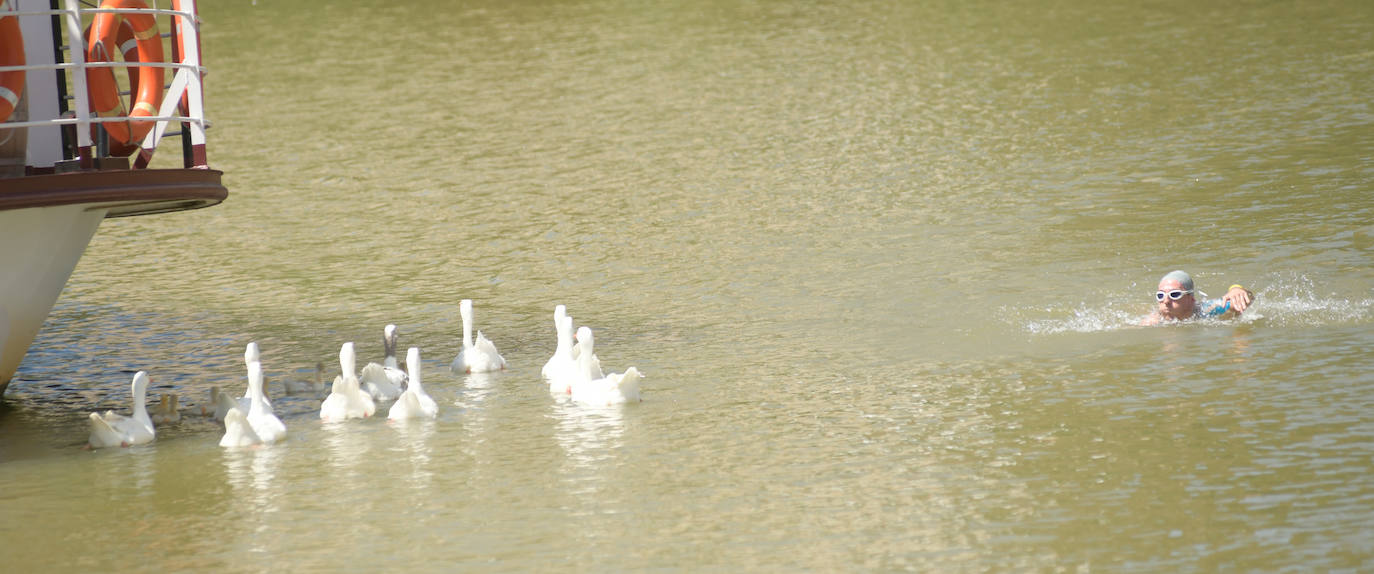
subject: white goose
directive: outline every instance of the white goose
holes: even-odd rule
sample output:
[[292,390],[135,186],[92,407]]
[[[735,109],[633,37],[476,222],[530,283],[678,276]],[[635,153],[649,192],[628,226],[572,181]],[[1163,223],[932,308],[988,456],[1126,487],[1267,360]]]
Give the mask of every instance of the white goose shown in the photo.
[[91,448],[124,447],[151,442],[155,439],[155,430],[145,404],[147,387],[150,381],[146,372],[140,371],[134,375],[131,385],[131,392],[133,400],[133,412],[131,416],[126,416],[110,411],[103,413],[93,412],[89,414],[90,434],[88,443]]
[[275,442],[283,438],[287,432],[284,424],[270,409],[265,402],[263,394],[263,374],[260,362],[253,362],[248,365],[249,388],[251,405],[245,419],[256,435],[264,442]]
[[226,431],[219,444],[222,447],[238,447],[249,446],[262,443],[262,438],[257,435],[247,420],[247,415],[235,406],[229,410],[224,417]]
[[378,401],[388,401],[395,400],[401,393],[402,389],[389,379],[383,366],[377,363],[369,363],[362,370],[359,377],[362,389]]
[[552,373],[567,362],[573,359],[572,352],[572,334],[569,330],[565,335],[565,329],[562,321],[567,317],[565,305],[560,304],[555,306],[554,315],[554,321],[557,343],[553,354],[541,369],[541,376],[546,379],[554,378]]
[[421,379],[421,369],[420,350],[415,347],[408,348],[407,365],[410,374],[408,388],[401,394],[399,399],[393,404],[388,414],[389,420],[403,420],[409,418],[435,418],[437,414],[437,404],[423,389]]
[[[599,358],[590,349],[590,347],[586,347],[590,356],[590,365],[585,368],[589,376],[593,379],[603,378],[604,376]],[[577,335],[572,348],[572,356],[577,363],[581,366],[581,357],[584,346],[581,340],[577,340],[580,335]]]
[[578,363],[572,354],[573,324],[573,318],[565,315],[560,320],[558,327],[559,342],[555,354],[545,366],[544,376],[549,382],[549,393],[566,395],[571,392],[571,385],[580,375]]
[[463,299],[460,304],[460,312],[463,324],[463,349],[456,357],[451,365],[451,370],[456,373],[476,373],[497,371],[505,369],[506,361],[501,356],[492,342],[483,336],[480,329],[477,333],[475,343],[472,337],[473,309],[472,300]]
[[360,390],[359,382],[355,374],[356,359],[352,342],[343,343],[340,353],[340,362],[342,374],[334,380],[331,392],[321,405],[320,419],[327,421],[340,421],[352,418],[365,418],[375,413],[375,403],[370,395]]
[[408,376],[405,370],[401,368],[396,357],[397,341],[398,336],[395,324],[388,324],[384,329],[384,348],[385,354],[383,362],[383,366],[386,370],[388,378],[397,386],[404,388],[407,381]]
[[[260,352],[259,347],[256,342],[251,342],[246,345],[244,357],[246,367],[256,362],[260,364]],[[251,407],[251,381],[250,388],[246,389],[244,395],[237,400],[238,407],[246,413],[248,413]],[[267,412],[272,413],[272,405],[269,397],[267,396],[264,382],[263,397],[266,404]]]
[[593,377],[592,353],[595,347],[591,329],[584,326],[578,329],[577,336],[583,347],[579,362],[581,375],[574,380],[571,389],[571,398],[577,402],[599,406],[630,402],[640,402],[639,382],[643,377],[635,367],[630,367],[622,374],[613,373],[604,377]]
[[390,324],[385,327],[383,340],[385,352],[385,356],[383,364],[371,362],[364,366],[360,375],[361,386],[378,401],[389,401],[394,400],[400,395],[407,378],[406,372],[398,367],[395,355],[396,333],[396,326]]

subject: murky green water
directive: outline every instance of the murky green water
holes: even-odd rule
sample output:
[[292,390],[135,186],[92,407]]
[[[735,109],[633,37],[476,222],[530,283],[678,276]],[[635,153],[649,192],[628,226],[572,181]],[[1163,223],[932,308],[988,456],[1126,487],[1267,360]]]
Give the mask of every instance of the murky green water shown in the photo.
[[[207,2],[204,14],[211,165],[223,170],[232,197],[212,210],[105,222],[8,392],[0,418],[0,552],[15,571],[122,567],[140,570],[764,570],[1070,571],[1367,570],[1374,568],[1374,328],[1374,11],[1363,3],[1097,6],[1094,2],[1006,3],[467,3],[435,14],[422,2],[257,3]],[[288,441],[261,450],[221,450],[219,424],[196,416],[161,428],[153,446],[85,452],[87,411],[127,407],[130,372],[150,370],[154,396],[175,391],[196,411],[213,384],[243,388],[242,345],[257,340]],[[280,395],[282,380],[311,378],[316,360],[333,367],[340,343],[356,340],[364,360],[379,360],[385,323],[425,352],[426,386],[442,405],[437,422],[396,428],[381,419],[322,426],[316,399]],[[551,314],[556,303],[596,331],[598,355],[612,371],[634,365],[646,373],[643,404],[592,410],[550,398],[538,372],[555,345]],[[1259,292],[1259,303],[1243,321],[1137,329],[1160,274],[1184,267],[1214,296],[1236,281]],[[512,364],[497,376],[457,377],[445,369],[460,347],[459,299],[475,299],[478,324]]]

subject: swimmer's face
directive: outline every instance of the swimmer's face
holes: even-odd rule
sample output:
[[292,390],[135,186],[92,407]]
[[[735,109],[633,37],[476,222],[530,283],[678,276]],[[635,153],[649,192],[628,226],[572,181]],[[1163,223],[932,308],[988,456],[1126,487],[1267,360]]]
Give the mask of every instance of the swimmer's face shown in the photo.
[[[1174,300],[1166,296],[1163,300],[1158,302],[1158,311],[1161,316],[1168,319],[1180,320],[1190,318],[1194,314],[1195,301],[1194,294],[1187,293],[1178,299]],[[1182,284],[1176,279],[1165,279],[1160,282],[1158,286],[1159,291],[1167,292],[1175,290],[1183,290]]]

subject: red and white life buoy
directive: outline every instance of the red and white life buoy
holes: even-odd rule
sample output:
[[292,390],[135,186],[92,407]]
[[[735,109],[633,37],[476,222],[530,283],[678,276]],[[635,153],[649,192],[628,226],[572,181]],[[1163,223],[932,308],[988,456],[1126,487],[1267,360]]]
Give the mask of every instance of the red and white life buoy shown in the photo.
[[[22,36],[17,16],[0,16],[0,66],[22,66],[26,63]],[[23,70],[0,72],[0,121],[6,121],[14,111],[23,92],[26,75]],[[0,10],[8,9],[7,2],[0,2]]]
[[[138,49],[133,25],[126,19],[122,19],[118,28],[117,43],[125,63],[139,62]],[[109,141],[108,153],[112,156],[128,156],[139,148],[138,143],[124,143],[116,141]],[[126,70],[130,93],[137,93],[139,82],[138,68],[129,66]],[[88,26],[84,32],[84,41],[90,43],[92,26]],[[92,125],[91,132],[94,139],[97,129],[96,125]]]
[[[155,116],[162,99],[164,79],[163,69],[159,67],[139,66],[137,75],[136,88],[130,85],[135,97],[132,108],[127,114],[112,68],[87,68],[88,89],[93,110],[99,117],[113,117],[126,116],[132,119],[121,122],[107,122],[101,124],[120,150],[137,145],[154,125],[153,121],[138,121],[131,118]],[[98,13],[91,25],[86,54],[87,62],[110,62],[120,43],[120,31],[126,22],[131,26],[136,46],[137,61],[143,63],[160,63],[164,61],[162,43],[155,17],[151,14]],[[127,8],[146,9],[147,5],[141,0],[106,0],[101,4],[101,8]]]

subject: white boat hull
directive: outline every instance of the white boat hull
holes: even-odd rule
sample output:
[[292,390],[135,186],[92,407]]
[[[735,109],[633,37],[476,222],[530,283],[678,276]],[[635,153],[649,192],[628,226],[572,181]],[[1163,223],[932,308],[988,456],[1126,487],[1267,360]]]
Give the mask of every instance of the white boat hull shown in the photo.
[[3,393],[101,222],[106,216],[107,208],[76,204],[0,211],[0,229],[4,230],[4,247],[0,251],[0,393]]

